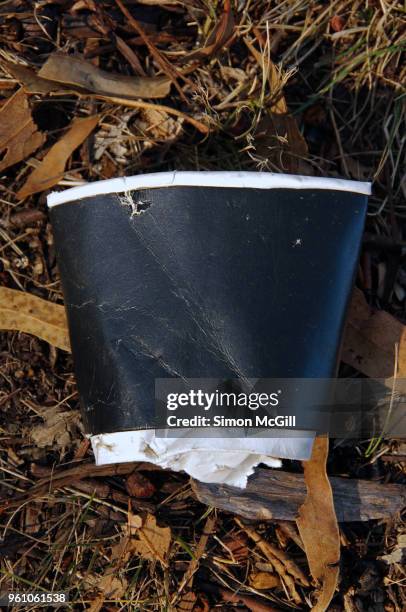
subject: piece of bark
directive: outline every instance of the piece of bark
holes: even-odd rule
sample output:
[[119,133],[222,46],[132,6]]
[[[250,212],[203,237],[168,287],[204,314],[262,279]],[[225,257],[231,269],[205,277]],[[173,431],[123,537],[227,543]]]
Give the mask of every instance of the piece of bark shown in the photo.
[[[304,502],[306,491],[303,475],[274,470],[259,468],[249,480],[246,489],[219,484],[210,484],[192,481],[192,486],[196,496],[200,502],[254,520],[296,520],[299,508]],[[363,521],[388,518],[400,511],[406,504],[406,485],[382,484],[371,481],[331,477],[330,481],[332,487],[336,513],[338,522]]]
[[125,475],[129,474],[135,470],[154,471],[163,469],[152,464],[137,462],[96,466],[93,462],[80,463],[80,464],[71,468],[60,470],[49,470],[48,476],[42,468],[34,464],[31,465],[31,470],[34,477],[40,476],[40,480],[25,492],[17,494],[12,499],[0,499],[0,507],[2,504],[7,508],[18,506],[22,500],[40,497],[46,493],[68,486],[72,486],[76,483],[86,478],[107,477]]

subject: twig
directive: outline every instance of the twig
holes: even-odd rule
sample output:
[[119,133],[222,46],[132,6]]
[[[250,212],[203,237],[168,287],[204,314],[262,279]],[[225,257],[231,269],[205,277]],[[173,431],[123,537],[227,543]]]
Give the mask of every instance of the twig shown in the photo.
[[127,99],[112,97],[107,97],[99,95],[93,95],[92,97],[105,101],[109,101],[114,103],[133,108],[140,108],[156,110],[165,112],[181,118],[193,125],[197,130],[204,134],[208,134],[211,130],[208,126],[197,120],[178,110],[165,105],[150,103]]

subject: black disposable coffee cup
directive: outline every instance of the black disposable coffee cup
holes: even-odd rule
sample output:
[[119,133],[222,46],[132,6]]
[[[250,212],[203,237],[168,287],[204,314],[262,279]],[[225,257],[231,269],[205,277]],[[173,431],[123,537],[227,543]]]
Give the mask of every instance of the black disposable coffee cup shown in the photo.
[[91,439],[98,464],[124,461],[145,460],[184,470],[203,480],[241,483],[257,462],[279,465],[277,458],[308,459],[313,437],[309,432],[300,437],[205,440],[204,435],[166,439],[155,438],[155,381],[168,378],[189,379],[240,379],[301,378],[328,379],[335,376],[343,325],[357,264],[370,184],[344,180],[250,172],[164,172],[102,181],[51,194],[48,198],[85,428]]

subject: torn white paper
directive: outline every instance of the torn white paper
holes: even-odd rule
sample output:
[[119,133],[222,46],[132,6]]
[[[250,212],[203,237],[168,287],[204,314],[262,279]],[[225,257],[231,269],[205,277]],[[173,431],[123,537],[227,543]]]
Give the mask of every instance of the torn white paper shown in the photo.
[[266,437],[244,438],[200,438],[194,437],[156,438],[154,430],[136,430],[94,435],[90,438],[95,456],[96,464],[101,465],[124,462],[143,461],[178,471],[184,471],[197,480],[209,483],[223,483],[242,488],[246,486],[248,476],[253,473],[255,466],[262,463],[270,467],[280,468],[282,458],[305,460],[310,458],[314,434],[303,432],[303,437],[284,437],[276,438]]

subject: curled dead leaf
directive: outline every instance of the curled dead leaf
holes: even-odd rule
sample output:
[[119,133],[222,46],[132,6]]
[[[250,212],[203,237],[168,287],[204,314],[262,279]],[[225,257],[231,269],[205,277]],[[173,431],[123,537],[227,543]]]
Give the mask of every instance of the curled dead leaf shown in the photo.
[[335,32],[339,32],[343,30],[345,26],[345,20],[342,16],[338,15],[335,15],[331,18],[330,23],[331,29]]
[[232,556],[232,560],[237,563],[241,563],[246,562],[249,555],[248,538],[245,532],[241,531],[238,533],[234,533],[228,537],[224,538],[223,543],[226,549],[229,551]]
[[319,437],[314,440],[312,455],[310,460],[303,462],[307,494],[304,504],[300,508],[297,524],[301,538],[303,542],[311,573],[319,588],[317,602],[312,609],[316,612],[324,612],[328,607],[334,595],[339,575],[340,547],[340,537],[331,487],[326,471],[326,464],[328,453],[328,438]]
[[99,68],[80,57],[56,52],[51,54],[38,73],[38,76],[52,82],[61,83],[65,86],[79,88],[85,91],[101,95],[128,98],[162,98],[169,94],[171,80],[166,77],[139,77],[110,73]]
[[199,131],[204,134],[208,134],[210,130],[209,126],[200,121],[177,109],[165,105],[149,103],[139,99],[134,99],[113,94],[92,93],[83,89],[77,89],[73,86],[66,86],[60,83],[42,78],[32,70],[17,64],[7,63],[7,70],[23,85],[25,90],[30,93],[52,93],[65,96],[67,92],[100,100],[106,101],[110,103],[135,109],[146,109],[155,111],[174,116],[191,124]]
[[264,160],[268,160],[273,167],[280,167],[283,171],[296,172],[300,169],[300,163],[307,154],[308,150],[307,145],[299,129],[295,118],[288,113],[276,113],[270,111],[261,119],[255,131],[254,141],[255,151],[255,155]]
[[24,87],[24,91],[29,93],[48,94],[60,91],[66,93],[67,89],[58,83],[54,83],[45,79],[40,78],[36,72],[30,68],[18,63],[3,60],[2,65],[3,63],[8,73],[9,73]]
[[[282,73],[272,60],[257,50],[249,40],[245,38],[244,42],[266,75],[272,97],[272,102],[269,108],[257,125],[254,135],[253,146],[255,150],[255,159],[265,167],[270,164],[271,169],[277,168],[294,173],[300,171],[308,151],[307,144],[299,129],[295,117],[289,113],[287,104],[283,93],[284,81]],[[310,172],[306,168],[306,175]]]
[[82,428],[81,416],[79,410],[62,411],[59,406],[49,408],[43,409],[40,414],[46,423],[38,425],[31,428],[30,435],[32,439],[38,447],[45,448],[50,447],[55,450],[59,450],[63,456],[67,447],[71,447],[73,439],[78,440],[77,434]]

